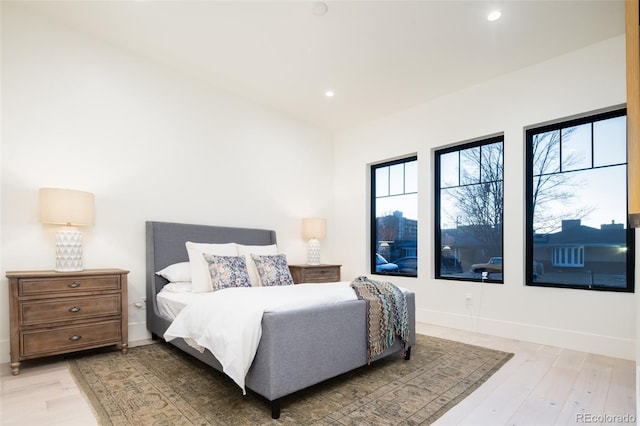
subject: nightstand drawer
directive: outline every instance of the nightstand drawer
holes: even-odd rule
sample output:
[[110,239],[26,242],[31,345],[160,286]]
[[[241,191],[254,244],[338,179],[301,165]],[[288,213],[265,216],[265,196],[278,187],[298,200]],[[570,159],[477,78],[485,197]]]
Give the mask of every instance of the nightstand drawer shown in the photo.
[[106,322],[75,326],[63,327],[52,329],[42,329],[34,331],[27,331],[23,332],[21,337],[22,349],[21,354],[25,357],[33,357],[42,354],[50,355],[60,353],[64,353],[75,350],[87,349],[106,345],[110,343],[116,344],[121,341],[121,321],[109,321]]
[[42,295],[48,293],[54,293],[58,295],[67,292],[96,291],[94,290],[116,290],[120,289],[120,281],[119,276],[110,276],[80,277],[69,277],[38,279],[21,279],[19,282],[19,296],[38,295]]
[[55,299],[21,302],[20,307],[21,321],[23,325],[30,325],[97,317],[111,315],[120,315],[121,311],[121,298],[120,294],[112,294],[114,295],[79,297],[60,299]]
[[340,269],[341,265],[322,264],[320,265],[289,265],[289,267],[294,283],[319,283],[336,282],[340,281],[341,277]]
[[305,271],[304,278],[306,282],[336,282],[340,280],[340,276],[339,269],[334,267],[329,267],[325,268],[315,268]]

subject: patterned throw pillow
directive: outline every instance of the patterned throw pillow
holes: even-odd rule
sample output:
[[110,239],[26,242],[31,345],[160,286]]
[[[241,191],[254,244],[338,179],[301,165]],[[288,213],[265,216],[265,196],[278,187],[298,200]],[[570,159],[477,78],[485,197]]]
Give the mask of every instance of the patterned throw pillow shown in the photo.
[[251,254],[253,261],[254,261],[263,286],[293,285],[294,283],[287,264],[286,257],[284,254],[272,255],[259,255]]
[[211,277],[212,289],[214,291],[231,287],[249,287],[251,286],[244,256],[223,256],[203,254],[208,266]]

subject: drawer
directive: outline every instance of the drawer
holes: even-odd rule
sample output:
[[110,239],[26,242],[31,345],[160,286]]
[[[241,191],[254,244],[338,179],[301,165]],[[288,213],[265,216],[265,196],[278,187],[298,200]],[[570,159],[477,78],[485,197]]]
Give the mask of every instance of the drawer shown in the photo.
[[304,273],[304,278],[305,282],[335,282],[340,280],[339,268],[335,267],[329,267],[325,268],[313,268],[307,269]]
[[59,299],[49,299],[34,301],[26,301],[20,303],[21,324],[26,325],[31,325],[61,321],[65,321],[111,315],[121,315],[121,298],[120,294],[114,294],[112,295],[78,297]]
[[20,353],[24,358],[33,357],[40,355],[50,355],[120,343],[121,339],[121,321],[114,320],[98,323],[93,323],[84,325],[61,327],[53,329],[43,329],[21,332],[21,343],[22,347]]
[[63,294],[67,292],[93,291],[100,290],[116,290],[120,289],[120,276],[109,276],[75,277],[48,278],[28,279],[21,279],[19,282],[19,296],[42,295],[49,293]]

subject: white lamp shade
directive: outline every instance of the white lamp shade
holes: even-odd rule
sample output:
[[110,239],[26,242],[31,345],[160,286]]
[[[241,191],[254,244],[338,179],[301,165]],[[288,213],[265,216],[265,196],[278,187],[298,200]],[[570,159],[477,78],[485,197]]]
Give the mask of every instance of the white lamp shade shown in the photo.
[[59,224],[71,226],[92,226],[94,223],[94,194],[87,192],[68,189],[54,188],[41,188],[39,192],[39,214],[41,223],[54,224]]
[[305,218],[302,220],[303,234],[303,239],[322,239],[326,237],[326,219],[320,218]]

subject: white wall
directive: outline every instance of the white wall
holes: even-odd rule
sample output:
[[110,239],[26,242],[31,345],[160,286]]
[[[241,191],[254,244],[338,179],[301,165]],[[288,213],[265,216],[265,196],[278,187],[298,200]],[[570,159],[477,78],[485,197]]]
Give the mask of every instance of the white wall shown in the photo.
[[[330,251],[333,221],[333,149],[331,136],[275,112],[195,81],[175,72],[21,10],[17,5],[2,4],[1,245],[0,276],[0,362],[8,362],[8,283],[4,275],[7,270],[54,269],[55,227],[38,223],[38,188],[47,186],[72,188],[94,192],[96,199],[95,226],[84,229],[84,268],[115,267],[129,269],[129,302],[139,301],[145,294],[145,220],[270,228],[277,231],[279,246],[291,263],[306,261],[305,243],[301,239],[301,217],[320,215],[328,218],[328,238],[323,243],[323,261],[333,261]],[[145,338],[144,313],[130,307],[130,340]]]
[[[625,69],[624,40],[621,36],[452,94],[340,134],[336,138],[335,180],[337,232],[348,237],[336,248],[335,256],[346,265],[344,275],[349,276],[368,271],[368,231],[367,164],[414,153],[419,155],[419,278],[393,278],[400,284],[417,292],[417,316],[420,321],[631,359],[635,359],[635,298],[633,294],[530,287],[524,286],[525,162],[523,127],[625,103]],[[504,285],[435,280],[433,276],[433,150],[472,139],[503,132],[505,139],[505,188]],[[473,308],[466,308],[466,293],[472,293]]]
[[[624,103],[624,40],[619,37],[441,98],[338,135],[333,146],[331,136],[259,106],[25,12],[7,3],[2,5],[2,82],[0,248],[0,362],[8,362],[8,310],[6,270],[47,269],[54,267],[54,228],[37,223],[37,188],[58,185],[96,193],[96,226],[85,229],[85,267],[118,267],[130,270],[130,302],[144,298],[144,220],[156,220],[272,228],[278,232],[279,245],[293,263],[305,261],[304,243],[299,237],[300,217],[321,214],[329,219],[328,241],[323,241],[323,261],[342,263],[344,280],[368,272],[368,237],[367,164],[413,153],[419,154],[420,180],[420,278],[398,278],[396,282],[417,292],[418,320],[427,322],[627,358],[635,360],[635,295],[625,294],[524,287],[524,126]],[[483,285],[433,279],[432,150],[498,132],[505,133],[505,285]],[[130,311],[130,338],[134,340],[145,337],[144,313],[132,307]],[[474,309],[466,309],[465,294],[473,293]]]

